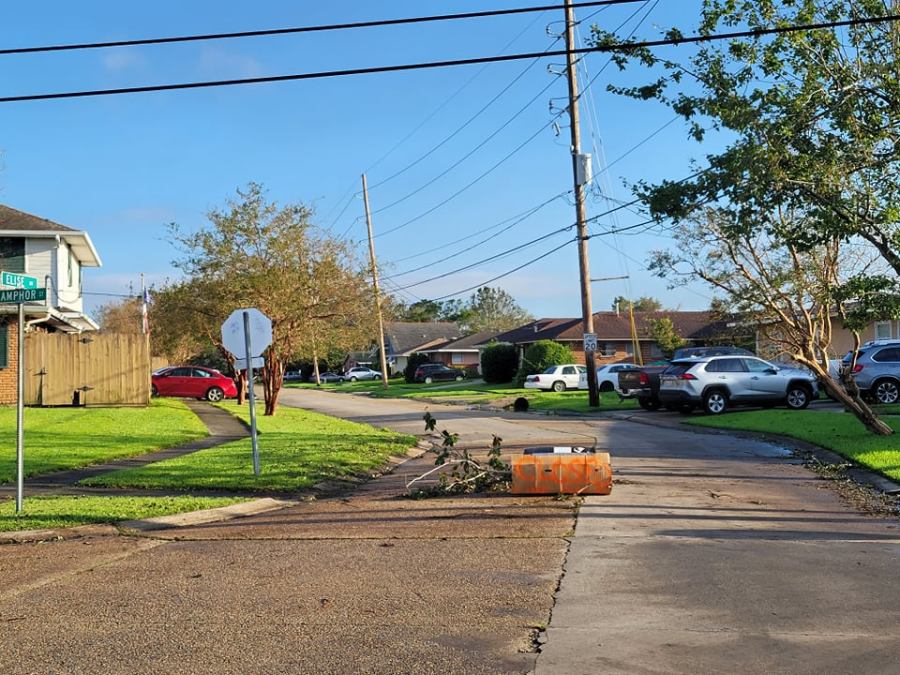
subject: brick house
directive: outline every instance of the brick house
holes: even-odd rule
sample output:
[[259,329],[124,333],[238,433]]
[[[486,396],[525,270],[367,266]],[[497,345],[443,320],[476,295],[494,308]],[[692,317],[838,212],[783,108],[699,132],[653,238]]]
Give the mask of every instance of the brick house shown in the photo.
[[[47,289],[47,301],[27,303],[25,307],[26,331],[35,331],[76,333],[97,330],[98,326],[83,310],[82,271],[84,267],[100,267],[101,261],[87,233],[5,206],[0,204],[0,270],[38,277],[38,285]],[[19,347],[17,337],[17,305],[4,303],[0,308],[0,405],[15,402],[16,368]]]
[[[659,311],[655,312],[635,312],[634,316],[638,342],[644,363],[664,359],[664,352],[650,334],[651,322],[656,319],[667,318],[671,320],[677,334],[692,344],[697,345],[727,339],[728,329],[726,323],[715,318],[712,313],[703,311]],[[541,318],[520,327],[495,336],[495,341],[513,344],[519,349],[520,359],[530,345],[540,340],[552,340],[569,346],[574,353],[576,362],[584,363],[583,340],[584,333],[583,322],[580,318]],[[635,362],[630,316],[626,313],[598,312],[594,314],[594,328],[598,341],[598,349],[594,356],[598,365],[620,362]]]
[[480,353],[479,346],[485,345],[498,336],[498,331],[482,331],[463,338],[450,340],[418,351],[428,356],[431,361],[442,363],[451,367],[462,369],[477,369],[480,374]]

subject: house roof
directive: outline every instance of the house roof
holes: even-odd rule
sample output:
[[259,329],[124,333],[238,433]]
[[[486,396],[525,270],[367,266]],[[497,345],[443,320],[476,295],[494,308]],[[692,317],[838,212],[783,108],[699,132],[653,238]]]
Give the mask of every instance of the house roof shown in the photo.
[[391,356],[404,356],[429,347],[462,337],[462,332],[457,323],[445,322],[390,322],[385,325],[385,337],[389,345],[388,351]]
[[4,236],[13,236],[39,238],[59,237],[67,243],[83,266],[92,267],[98,267],[102,264],[88,233],[0,204],[0,232]]
[[[711,312],[699,311],[661,311],[657,312],[634,312],[635,324],[639,340],[651,341],[650,328],[652,319],[669,318],[672,322],[676,332],[683,338],[697,340],[709,338],[725,327],[725,323],[717,319]],[[584,335],[583,322],[578,318],[541,318],[523,326],[497,335],[495,339],[500,342],[507,342],[515,344],[530,343],[540,340],[581,341]],[[594,314],[594,330],[599,341],[622,340],[631,340],[630,316],[625,313],[599,312]]]
[[427,349],[428,352],[477,352],[480,345],[488,342],[498,334],[498,331],[483,331],[455,340],[449,340],[437,345],[432,346]]

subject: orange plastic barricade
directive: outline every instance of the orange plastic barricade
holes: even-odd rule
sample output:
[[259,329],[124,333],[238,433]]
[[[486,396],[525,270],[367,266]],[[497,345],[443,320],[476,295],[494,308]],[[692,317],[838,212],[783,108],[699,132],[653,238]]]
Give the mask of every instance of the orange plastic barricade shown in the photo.
[[572,453],[544,452],[535,454],[526,454],[513,458],[511,493],[516,494],[538,494],[609,495],[612,488],[612,472],[609,453]]

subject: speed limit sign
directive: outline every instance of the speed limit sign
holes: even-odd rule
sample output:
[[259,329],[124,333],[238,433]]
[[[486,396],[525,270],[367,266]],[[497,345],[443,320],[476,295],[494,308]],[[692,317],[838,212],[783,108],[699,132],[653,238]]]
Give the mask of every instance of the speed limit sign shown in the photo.
[[584,352],[595,352],[597,349],[597,335],[594,333],[584,333]]

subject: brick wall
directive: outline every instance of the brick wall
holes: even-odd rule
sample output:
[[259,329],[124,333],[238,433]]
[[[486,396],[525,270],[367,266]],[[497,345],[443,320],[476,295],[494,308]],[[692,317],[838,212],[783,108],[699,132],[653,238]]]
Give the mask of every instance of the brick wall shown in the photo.
[[8,323],[8,367],[4,368],[0,368],[0,405],[8,405],[16,403],[17,368],[18,350],[18,322],[11,319]]

